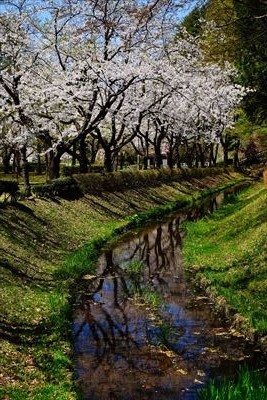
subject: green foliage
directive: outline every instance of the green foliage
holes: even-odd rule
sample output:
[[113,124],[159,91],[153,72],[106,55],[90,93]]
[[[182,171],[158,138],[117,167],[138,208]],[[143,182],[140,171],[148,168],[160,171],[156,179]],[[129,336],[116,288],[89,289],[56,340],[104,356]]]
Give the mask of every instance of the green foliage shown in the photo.
[[131,274],[135,274],[139,275],[143,272],[144,268],[144,263],[141,261],[137,260],[133,260],[129,262],[124,266],[126,268],[127,272]]
[[73,166],[63,165],[61,168],[61,174],[66,177],[71,176],[74,174],[78,174],[80,169],[80,167],[78,166]]
[[235,23],[236,17],[233,0],[208,0],[206,7],[206,11],[205,18],[207,21],[215,23],[216,29],[206,34],[203,43],[203,48],[205,52],[207,61],[219,63],[223,65],[226,61],[233,63],[236,58],[236,54],[239,44],[237,40],[236,28]]
[[178,338],[179,334],[179,333],[176,329],[169,325],[165,323],[160,323],[160,324],[157,328],[156,336],[157,340],[157,344],[160,346],[167,347],[169,346],[170,342],[176,342]]
[[159,294],[156,292],[148,288],[144,288],[141,293],[141,297],[144,301],[147,304],[152,308],[159,308],[163,303],[161,298]]
[[[266,123],[267,119],[267,50],[266,44],[267,38],[267,2],[260,0],[244,0],[240,1],[232,0],[207,0],[204,7],[193,9],[189,15],[184,19],[184,25],[192,35],[200,35],[202,40],[202,47],[205,53],[206,62],[215,62],[223,65],[227,61],[237,68],[238,73],[237,82],[252,90],[249,91],[242,102],[242,106],[250,122],[261,125]],[[199,16],[209,22],[213,21],[217,29],[205,33],[199,21]],[[248,136],[248,131],[244,127],[244,135]]]
[[[79,174],[80,170],[80,166],[77,165],[73,166],[63,165],[61,168],[61,172],[63,176],[71,176],[75,174]],[[102,164],[91,164],[89,167],[90,174],[91,173],[99,173],[104,171],[104,165]]]
[[[74,394],[72,386],[66,383],[59,384],[49,384],[39,388],[33,390],[32,394],[28,392],[27,388],[10,388],[7,393],[8,397],[4,397],[10,400],[60,400],[71,400],[79,398]],[[1,394],[1,388],[0,390],[0,396]],[[7,392],[3,392],[3,394]]]
[[263,372],[257,371],[252,370],[247,367],[243,367],[239,369],[238,374],[236,381],[228,379],[228,380],[225,379],[218,382],[214,381],[205,388],[199,392],[199,400],[204,400],[266,400],[267,394],[266,376]]
[[104,165],[102,164],[91,164],[89,167],[90,172],[104,172]]
[[11,201],[15,201],[18,194],[19,188],[18,183],[14,181],[6,181],[0,180],[0,196],[2,196],[4,194],[10,196],[11,200]]
[[[207,0],[203,16],[206,21],[215,21],[216,30],[208,33],[203,37],[202,46],[206,55],[206,61],[218,62],[222,64],[227,61],[237,67],[239,73],[238,82],[251,89],[245,97],[243,101],[243,107],[250,120],[254,123],[264,123],[267,119],[267,63],[266,65],[267,51],[266,47],[267,35],[266,25],[267,19],[267,7],[266,2],[259,0],[244,0],[240,1],[230,0]],[[193,34],[195,32],[201,32],[201,28],[197,22],[198,12],[196,8],[185,20],[185,24]]]
[[267,63],[266,65],[267,51],[266,45],[267,37],[267,32],[266,28],[267,18],[267,3],[261,0],[244,0],[241,2],[237,1],[233,1],[236,15],[236,21],[235,23],[239,46],[237,53],[236,64],[240,73],[240,82],[244,85],[253,89],[253,91],[249,92],[244,101],[244,107],[248,115],[252,121],[261,123],[267,121]]
[[201,34],[202,30],[202,24],[201,19],[205,18],[206,12],[206,6],[204,5],[200,7],[196,6],[184,19],[183,21],[183,25],[190,34],[194,36],[198,36]]
[[80,188],[83,193],[98,193],[104,191],[108,191],[125,190],[129,188],[140,187],[148,185],[156,185],[160,184],[160,179],[161,173],[157,170],[152,170],[148,171],[122,171],[110,173],[104,173],[102,174],[94,173],[79,175],[75,175],[74,178],[77,181]]
[[65,177],[67,178],[62,178],[54,180],[46,184],[33,186],[32,190],[37,196],[42,197],[52,197],[57,196],[65,198],[73,198],[79,197],[80,193],[80,192],[75,180],[71,177]]
[[99,173],[77,174],[63,178],[60,178],[49,182],[49,183],[33,185],[32,190],[35,195],[39,197],[48,197],[52,198],[56,196],[69,199],[75,198],[87,194],[100,194],[104,192],[124,191],[130,189],[145,187],[152,187],[159,186],[163,183],[169,184],[175,182],[188,178],[202,178],[208,176],[215,176],[223,173],[225,170],[221,168],[200,168],[179,170],[181,169],[172,170],[168,168],[159,169],[155,169],[140,171],[122,171],[110,173]]
[[156,311],[163,305],[163,301],[159,294],[153,290],[148,287],[143,288],[141,285],[136,282],[132,282],[134,283],[133,292],[133,296],[136,302],[141,303],[149,307],[151,310]]
[[73,177],[82,193],[100,193],[104,191],[112,192],[117,191],[121,191],[133,188],[137,188],[151,186],[149,187],[158,186],[163,183],[169,183],[181,180],[189,177],[200,178],[207,176],[215,176],[220,174],[225,170],[217,168],[206,168],[184,169],[185,170],[164,168],[162,169],[156,169],[137,171],[128,171],[126,170],[117,172],[100,174],[94,173],[75,175]]

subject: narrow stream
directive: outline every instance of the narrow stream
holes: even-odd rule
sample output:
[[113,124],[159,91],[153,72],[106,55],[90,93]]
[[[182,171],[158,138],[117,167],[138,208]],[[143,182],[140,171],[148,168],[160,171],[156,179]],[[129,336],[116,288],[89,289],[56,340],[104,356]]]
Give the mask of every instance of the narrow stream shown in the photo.
[[203,202],[189,211],[178,214],[171,220],[142,231],[107,251],[99,258],[96,275],[83,277],[83,288],[74,311],[73,335],[74,339],[74,354],[78,383],[85,398],[89,400],[144,400],[149,399],[172,400],[176,399],[190,400],[197,399],[197,391],[212,377],[230,375],[239,363],[246,362],[255,365],[258,353],[252,345],[236,332],[227,327],[218,315],[214,314],[209,299],[194,290],[185,278],[182,262],[181,249],[184,233],[180,224],[187,219],[194,220],[215,210],[223,199],[224,193]]

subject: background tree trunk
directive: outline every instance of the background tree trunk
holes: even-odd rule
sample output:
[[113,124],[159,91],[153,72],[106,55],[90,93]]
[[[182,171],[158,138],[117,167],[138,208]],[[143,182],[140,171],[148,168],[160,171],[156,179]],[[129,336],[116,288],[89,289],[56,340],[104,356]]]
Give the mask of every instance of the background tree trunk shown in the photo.
[[88,166],[87,149],[86,138],[81,138],[79,145],[79,151],[80,155],[79,159],[80,167],[80,173],[88,173]]
[[104,152],[105,152],[104,161],[104,168],[106,172],[111,172],[113,171],[113,167],[112,152],[110,148],[109,147],[105,147]]
[[27,151],[26,146],[22,146],[20,149],[21,159],[22,170],[22,174],[24,186],[25,195],[28,196],[32,195],[31,194],[30,182],[29,177],[29,172],[27,156]]
[[8,174],[10,171],[10,161],[12,153],[12,151],[5,146],[2,154],[3,170],[4,174]]
[[47,179],[50,180],[56,179],[59,178],[60,174],[60,155],[57,154],[57,156],[54,151],[55,150],[51,150],[46,153],[46,171]]

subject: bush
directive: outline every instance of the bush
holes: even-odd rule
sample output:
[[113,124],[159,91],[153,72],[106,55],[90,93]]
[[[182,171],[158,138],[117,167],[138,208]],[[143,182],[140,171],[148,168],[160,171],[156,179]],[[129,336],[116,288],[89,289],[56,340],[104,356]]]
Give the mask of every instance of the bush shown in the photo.
[[11,201],[15,201],[19,190],[19,186],[17,182],[15,181],[4,181],[0,180],[0,196],[4,194],[10,196],[11,200]]
[[[75,174],[79,174],[80,172],[80,166],[76,165],[75,166],[71,166],[63,165],[61,169],[61,174],[64,176],[71,176]],[[104,171],[104,165],[102,164],[91,164],[89,167],[89,171],[95,173],[99,173]]]
[[70,199],[80,197],[81,194],[78,186],[75,180],[71,177],[65,177],[67,178],[62,178],[54,180],[46,184],[33,186],[32,190],[37,196],[44,197],[53,197],[57,196]]
[[70,166],[64,165],[63,167],[62,165],[61,171],[62,175],[66,177],[72,176],[74,174],[78,174],[79,172],[80,167],[78,166]]
[[90,172],[97,172],[99,173],[104,171],[104,165],[102,164],[91,164],[89,168]]
[[169,183],[183,179],[196,178],[201,178],[207,176],[214,176],[222,173],[226,171],[224,168],[220,169],[216,168],[200,168],[180,170],[181,169],[174,169],[164,168],[162,169],[156,169],[136,171],[126,170],[110,173],[94,173],[74,175],[73,177],[83,194],[90,193],[100,193],[103,191],[120,191],[137,187],[157,186],[163,183]]
[[76,175],[74,177],[79,187],[84,194],[89,193],[99,193],[103,191],[110,191],[110,192],[118,190],[120,191],[125,189],[144,186],[149,185],[151,186],[160,183],[159,176],[159,172],[156,170],[152,170],[150,171],[122,171],[110,173],[95,173]]
[[227,171],[225,169],[211,168],[202,168],[180,170],[178,169],[172,170],[168,168],[161,169],[156,169],[136,171],[126,170],[110,173],[99,173],[75,174],[71,177],[67,177],[55,180],[43,185],[39,185],[33,186],[33,192],[37,195],[43,197],[52,197],[56,196],[68,198],[76,198],[88,193],[97,194],[106,191],[111,192],[150,186],[158,186],[164,183],[169,183],[183,179],[200,178],[207,176],[214,176]]
[[[36,172],[38,169],[38,163],[33,161],[34,162],[28,162],[28,168],[29,172],[36,173]],[[41,171],[39,172],[44,173],[46,170],[46,165],[43,163],[41,163],[40,168],[41,166]]]

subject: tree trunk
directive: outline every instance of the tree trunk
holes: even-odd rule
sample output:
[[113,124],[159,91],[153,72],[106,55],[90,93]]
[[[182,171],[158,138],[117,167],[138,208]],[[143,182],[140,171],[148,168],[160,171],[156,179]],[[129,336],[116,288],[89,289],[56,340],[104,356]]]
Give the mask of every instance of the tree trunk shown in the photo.
[[15,150],[14,155],[13,166],[13,170],[16,175],[17,181],[21,175],[21,155],[19,150]]
[[96,137],[92,136],[91,139],[88,144],[89,146],[89,163],[90,165],[95,163],[96,161],[96,157],[100,146],[99,141]]
[[225,139],[221,138],[220,142],[222,146],[223,150],[223,155],[224,165],[226,168],[229,164],[229,135],[225,135]]
[[3,170],[4,174],[8,174],[10,171],[10,161],[12,153],[10,150],[9,152],[7,147],[4,147],[3,154],[2,153]]
[[187,140],[185,142],[186,149],[186,153],[184,159],[185,157],[186,164],[187,164],[189,168],[193,168],[194,154],[194,150],[193,145],[191,148]]
[[194,143],[192,147],[192,166],[194,162],[195,159],[195,165],[194,165],[197,169],[199,166],[199,159],[198,157],[197,146],[195,142]]
[[170,149],[167,155],[167,163],[169,168],[172,169],[173,169],[174,165],[173,153],[173,149],[170,145]]
[[148,169],[148,157],[146,156],[144,156],[143,161],[143,169],[146,170]]
[[76,151],[77,153],[77,147],[75,142],[73,146],[72,159],[72,164],[70,165],[75,166],[76,164],[77,156]]
[[57,154],[55,154],[54,150],[49,150],[46,154],[46,171],[47,179],[50,180],[56,179],[59,178],[60,174],[60,161],[61,155]]
[[106,172],[111,172],[113,171],[113,167],[112,152],[109,147],[106,147],[104,150],[105,154],[104,159],[104,168]]
[[37,175],[41,175],[42,173],[41,157],[40,154],[37,154],[37,158],[36,173]]
[[218,144],[214,145],[215,144],[210,144],[209,161],[209,167],[216,167],[217,161],[218,150],[219,146]]
[[196,147],[196,151],[197,157],[200,162],[201,167],[204,168],[205,166],[205,157],[204,152],[200,143],[197,143]]
[[161,168],[162,164],[161,146],[161,142],[160,144],[156,144],[154,147],[155,151],[155,164],[156,168]]
[[179,148],[180,147],[178,143],[179,142],[176,142],[174,148],[174,159],[177,166],[177,168],[181,168],[181,161],[180,157]]
[[174,137],[172,133],[171,135],[168,142],[169,142],[169,151],[167,153],[167,163],[169,168],[172,169],[173,169],[174,165]]
[[223,148],[223,154],[224,166],[226,166],[226,168],[229,164],[228,149],[227,145],[226,147],[225,145]]
[[239,154],[240,140],[238,139],[236,139],[236,141],[234,149],[234,168],[237,169],[239,165]]
[[79,151],[80,155],[79,159],[80,167],[80,173],[88,173],[88,165],[87,150],[87,146],[85,138],[82,138],[80,141]]
[[29,177],[29,172],[27,156],[27,151],[26,146],[22,146],[20,149],[21,160],[22,166],[22,174],[24,186],[25,195],[28,196],[32,195],[31,194],[31,191]]

